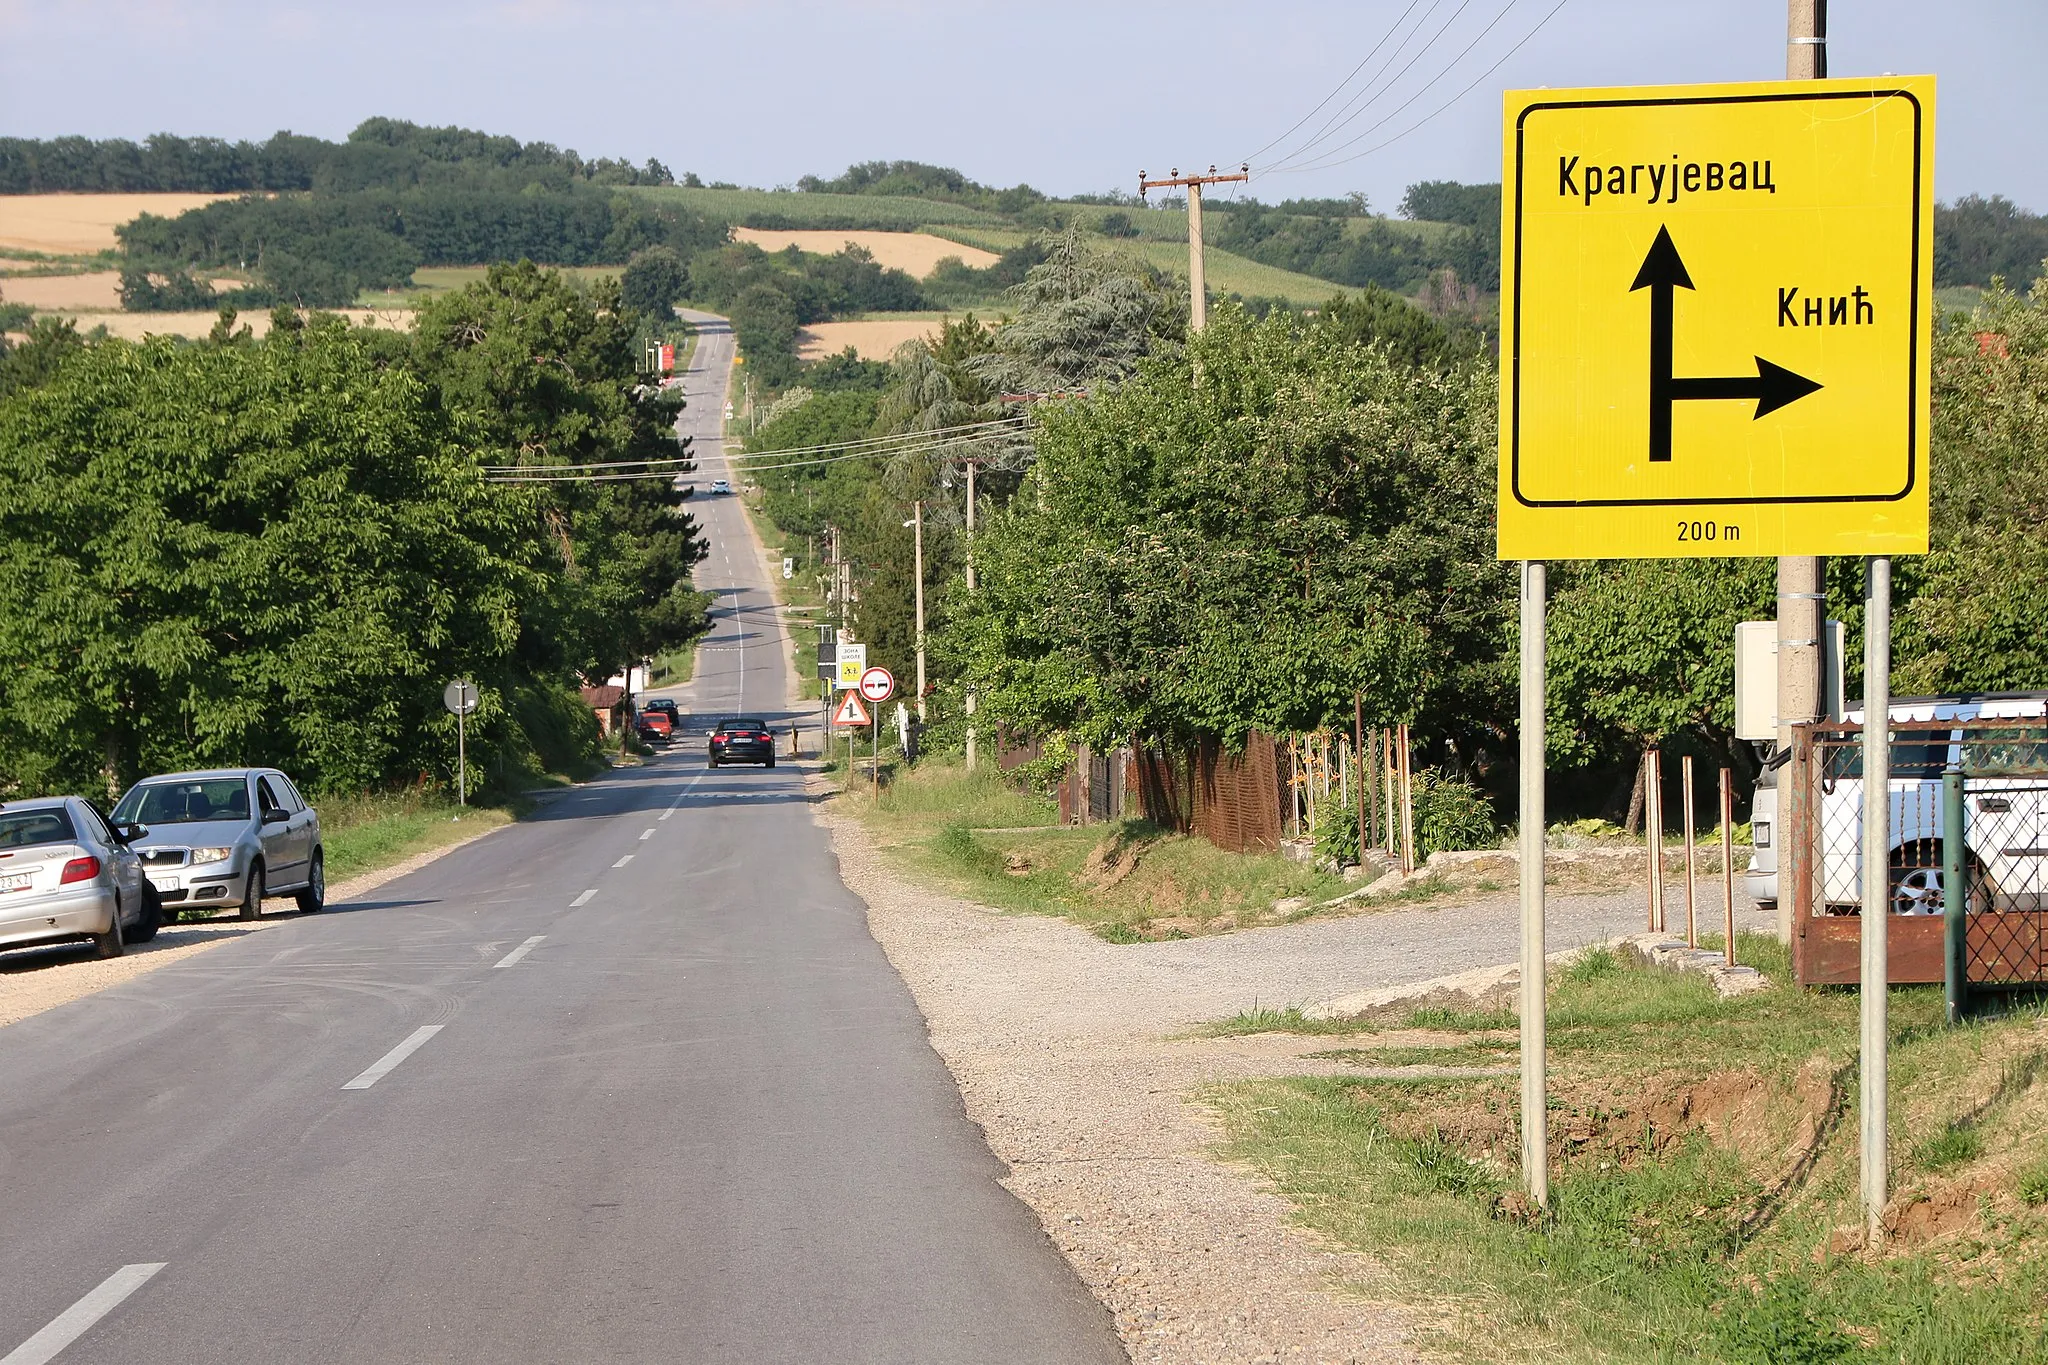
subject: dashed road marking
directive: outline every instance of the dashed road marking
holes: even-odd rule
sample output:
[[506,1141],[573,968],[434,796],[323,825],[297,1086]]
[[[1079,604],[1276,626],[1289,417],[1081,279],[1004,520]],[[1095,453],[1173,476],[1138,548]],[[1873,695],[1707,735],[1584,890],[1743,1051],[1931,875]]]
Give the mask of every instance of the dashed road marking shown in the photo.
[[167,1265],[163,1263],[137,1263],[123,1266],[34,1335],[0,1360],[0,1365],[45,1365]]
[[367,1090],[396,1068],[442,1029],[444,1025],[427,1025],[417,1029],[366,1070],[341,1087],[347,1090]]
[[641,841],[645,841],[653,836],[656,832],[655,828],[649,827],[639,836]]
[[509,967],[517,963],[545,939],[546,935],[536,935],[528,938],[493,965],[494,969]]
[[596,887],[584,891],[571,902],[570,908],[579,908],[590,902],[598,893]]
[[623,856],[612,865],[612,868],[616,870],[624,867],[633,860],[634,855],[629,854]]

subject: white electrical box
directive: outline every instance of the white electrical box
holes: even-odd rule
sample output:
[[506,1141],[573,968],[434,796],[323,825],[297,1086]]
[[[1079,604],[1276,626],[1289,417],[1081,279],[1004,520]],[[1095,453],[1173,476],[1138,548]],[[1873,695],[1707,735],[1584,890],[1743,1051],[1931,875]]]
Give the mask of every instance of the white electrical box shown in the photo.
[[[1738,622],[1735,629],[1735,734],[1738,739],[1760,741],[1777,739],[1777,623],[1773,621]],[[1845,629],[1842,621],[1828,620],[1823,635],[1822,684],[1822,712],[1828,718],[1839,720],[1843,714]]]

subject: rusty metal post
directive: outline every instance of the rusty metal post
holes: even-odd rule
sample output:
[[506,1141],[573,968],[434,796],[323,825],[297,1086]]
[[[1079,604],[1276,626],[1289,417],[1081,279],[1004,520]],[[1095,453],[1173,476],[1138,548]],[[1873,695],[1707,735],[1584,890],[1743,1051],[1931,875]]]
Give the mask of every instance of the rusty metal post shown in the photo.
[[1686,878],[1685,897],[1688,947],[1698,947],[1696,912],[1696,858],[1694,825],[1695,799],[1693,755],[1687,754],[1682,757],[1682,784],[1684,851]]
[[1731,770],[1723,765],[1719,771],[1720,828],[1725,928],[1724,961],[1730,967],[1737,965],[1735,950],[1735,921],[1733,889],[1732,849],[1733,795]]

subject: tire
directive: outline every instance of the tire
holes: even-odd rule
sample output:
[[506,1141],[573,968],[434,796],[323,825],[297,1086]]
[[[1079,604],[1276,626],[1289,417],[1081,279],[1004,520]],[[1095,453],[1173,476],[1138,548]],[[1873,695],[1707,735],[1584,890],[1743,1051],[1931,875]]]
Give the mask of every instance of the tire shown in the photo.
[[146,943],[153,940],[164,921],[164,907],[159,894],[153,885],[145,882],[143,889],[143,902],[142,913],[134,930],[130,936],[130,941],[137,943]]
[[96,957],[100,959],[110,959],[122,956],[126,950],[126,942],[121,919],[121,909],[117,893],[109,931],[92,937]]
[[772,770],[776,765],[776,760],[772,753],[765,761],[765,767]]
[[[1890,910],[1893,915],[1929,917],[1944,914],[1946,907],[1942,845],[1938,842],[1925,842],[1894,851],[1889,866]],[[1970,888],[1965,911],[1971,914],[1984,913],[1992,908],[1992,891],[1982,863],[1971,853],[1966,858],[1965,883]]]
[[307,885],[296,894],[297,909],[303,914],[317,913],[323,908],[326,888],[324,873],[324,853],[316,849],[312,858]]
[[719,760],[715,756],[708,758],[708,768],[715,769],[720,766]]
[[238,911],[238,918],[245,920],[255,920],[260,918],[262,903],[268,893],[264,869],[261,861],[252,864],[246,883],[242,903]]

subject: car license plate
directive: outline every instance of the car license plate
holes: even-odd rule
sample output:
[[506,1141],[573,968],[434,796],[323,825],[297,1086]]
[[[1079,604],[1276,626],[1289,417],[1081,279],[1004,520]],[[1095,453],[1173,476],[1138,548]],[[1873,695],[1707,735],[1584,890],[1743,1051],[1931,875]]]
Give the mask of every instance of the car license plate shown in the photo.
[[160,892],[169,891],[178,889],[177,879],[169,877],[153,877],[148,879],[154,888]]
[[22,873],[0,876],[0,893],[4,893],[27,888],[32,884],[33,879],[32,874]]

